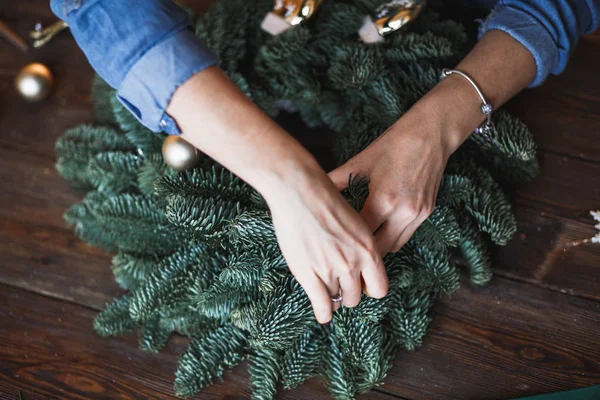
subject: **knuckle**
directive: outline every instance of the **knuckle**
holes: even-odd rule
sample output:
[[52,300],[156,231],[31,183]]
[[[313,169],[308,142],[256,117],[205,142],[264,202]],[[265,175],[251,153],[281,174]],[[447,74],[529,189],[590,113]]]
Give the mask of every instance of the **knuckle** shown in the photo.
[[389,213],[396,209],[398,205],[398,196],[393,193],[389,192],[385,193],[383,193],[378,196],[380,196],[379,203],[380,201],[381,211],[384,213]]
[[357,307],[360,302],[360,298],[359,296],[355,297],[354,296],[344,301],[344,306],[349,307],[347,308],[352,308]]
[[316,318],[319,323],[322,324],[326,324],[330,322],[332,318],[332,317],[331,313],[327,314],[321,314],[315,313]]
[[329,263],[325,263],[321,265],[320,265],[318,269],[318,275],[321,279],[323,281],[326,283],[332,282],[334,280],[335,276],[335,272],[333,266]]
[[369,253],[376,250],[376,243],[374,235],[369,231],[368,231],[357,237],[353,247],[359,250],[358,254],[359,253]]
[[338,268],[339,272],[339,275],[348,275],[352,276],[356,274],[358,267],[357,263],[353,263],[345,262],[341,264],[340,264]]
[[434,207],[432,204],[428,203],[426,204],[425,204],[421,210],[421,216],[424,221],[426,219],[432,214]]
[[321,324],[329,322],[331,320],[332,314],[331,309],[323,304],[313,302],[312,304],[314,313],[317,320]]
[[420,207],[419,206],[416,202],[409,202],[405,204],[404,203],[403,210],[404,214],[408,217],[412,219],[416,219],[419,215],[421,211]]
[[369,244],[364,248],[364,254],[367,261],[372,264],[379,264],[381,260],[381,258],[378,250],[374,240],[371,240]]
[[351,246],[353,247],[352,251],[345,251],[339,247],[338,250],[340,255],[341,261],[337,266],[336,264],[336,269],[339,275],[345,274],[348,275],[354,275],[359,269],[358,265],[359,263],[359,258],[355,246]]
[[372,290],[370,289],[369,291],[370,297],[377,298],[375,299],[380,299],[386,296],[387,296],[389,288],[387,282],[383,282],[385,283],[381,283],[381,285],[377,287]]
[[387,296],[389,288],[389,283],[387,277],[383,277],[383,278],[370,282],[368,289],[368,296],[373,298],[380,299]]

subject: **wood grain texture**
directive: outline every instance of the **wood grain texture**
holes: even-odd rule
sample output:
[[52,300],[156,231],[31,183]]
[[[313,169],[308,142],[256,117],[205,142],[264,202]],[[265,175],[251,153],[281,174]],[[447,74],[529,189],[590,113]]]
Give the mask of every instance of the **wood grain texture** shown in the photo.
[[[157,354],[145,353],[138,349],[135,338],[100,338],[92,332],[92,322],[95,312],[84,307],[55,300],[0,284],[0,336],[2,340],[0,347],[0,400],[15,400],[19,389],[23,391],[25,400],[74,399],[80,400],[99,399],[176,399],[172,388],[177,358],[186,345],[186,340],[178,336],[172,338],[167,348]],[[195,399],[248,399],[251,394],[246,362],[226,373],[224,382],[218,381],[197,395]],[[329,399],[329,394],[320,380],[313,379],[298,389],[282,392],[280,398],[292,400],[309,399]],[[391,400],[395,397],[374,391],[362,398],[378,400]]]
[[[486,288],[473,288],[467,285],[450,299],[443,299],[434,309],[434,322],[422,348],[413,353],[401,352],[380,390],[391,395],[414,399],[471,399],[478,398],[499,399],[600,384],[600,333],[597,329],[600,319],[600,303],[556,293],[499,278]],[[159,355],[144,353],[137,349],[135,338],[102,339],[91,333],[91,323],[95,312],[77,305],[47,299],[38,295],[3,286],[0,292],[0,299],[5,306],[0,312],[0,333],[4,343],[0,348],[0,400],[23,388],[34,398],[87,399],[94,398],[174,398],[171,387],[177,355],[184,349],[185,341],[177,336]],[[196,398],[247,398],[249,386],[244,364],[226,375],[225,382],[208,387]],[[328,398],[321,381],[314,380],[293,391],[281,393],[281,399]],[[372,392],[363,398],[374,399],[384,398],[382,393]]]
[[463,287],[450,298],[442,299],[434,308],[432,327],[421,348],[413,353],[400,352],[381,390],[412,399],[504,399],[587,386],[600,383],[600,333],[598,329],[600,322],[600,303],[554,292],[496,277],[486,288],[476,288],[463,281]]
[[[525,91],[508,106],[529,125],[540,148],[541,176],[533,182],[516,186],[514,200],[519,232],[507,247],[494,249],[495,280],[487,288],[473,288],[468,284],[435,307],[433,327],[422,348],[413,353],[401,352],[383,387],[363,397],[376,400],[402,397],[413,399],[500,399],[585,386],[600,383],[599,351],[600,293],[600,245],[569,245],[595,234],[589,210],[600,208],[600,61],[600,32],[583,37],[563,75],[549,78],[541,87]],[[104,339],[96,336],[91,327],[97,309],[121,291],[112,278],[109,256],[78,241],[64,225],[62,215],[66,208],[81,198],[54,171],[54,143],[66,128],[93,121],[89,93],[92,70],[69,33],[63,33],[44,48],[24,55],[0,39],[0,305],[0,399],[16,399],[20,388],[26,399],[88,399],[173,398],[172,383],[177,358],[186,342],[178,336],[158,355],[138,351],[135,338]],[[18,70],[32,60],[46,63],[54,72],[57,86],[48,101],[28,105],[17,96],[12,83]],[[38,20],[47,25],[55,20],[45,0],[30,0],[0,4],[0,18],[24,37]],[[248,399],[249,385],[245,364],[226,374],[225,382],[209,387],[198,399]],[[325,169],[333,168],[329,139],[317,131],[305,130],[293,116],[284,125],[318,157]],[[320,381],[314,380],[292,392],[282,392],[280,399],[324,399],[330,396]],[[202,12],[211,0],[186,0],[185,4]]]
[[565,217],[582,222],[590,222],[589,211],[598,209],[600,205],[600,164],[581,160],[571,157],[553,154],[541,150],[538,155],[541,171],[540,175],[532,181],[515,185],[515,198],[517,205],[525,203],[534,206],[542,211],[552,211]]
[[504,247],[493,248],[494,271],[496,275],[531,283],[537,286],[600,301],[600,245],[582,242],[583,240],[591,238],[595,233],[591,216],[587,216],[586,222],[581,222],[548,212],[520,203],[515,210],[518,223],[518,231],[514,238]]
[[524,120],[532,131],[539,148],[559,154],[600,162],[600,90],[600,75],[598,71],[600,67],[600,33],[582,37],[572,56],[564,73],[559,76],[552,76],[540,87],[522,92],[509,105],[509,110]]
[[532,182],[518,185],[515,190],[515,211],[518,229],[517,233],[506,247],[494,247],[494,271],[498,275],[531,283],[538,286],[600,300],[600,244],[577,244],[593,236],[597,232],[594,227],[595,222],[589,212],[600,208],[600,164],[584,160],[541,151],[539,155],[541,167],[541,175]]
[[81,304],[94,309],[100,309],[111,299],[120,295],[122,291],[115,283],[110,267],[110,257],[99,250],[85,244],[74,237],[70,231],[44,225],[26,224],[19,221],[6,219],[0,221],[0,253],[2,257],[0,264],[0,281],[13,286],[44,294],[47,296]]

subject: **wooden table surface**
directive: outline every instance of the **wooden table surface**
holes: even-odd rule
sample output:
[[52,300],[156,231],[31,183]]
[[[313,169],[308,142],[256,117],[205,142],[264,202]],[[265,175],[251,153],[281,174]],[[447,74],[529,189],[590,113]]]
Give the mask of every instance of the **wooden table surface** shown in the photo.
[[[517,187],[514,198],[519,230],[507,247],[495,250],[495,278],[486,288],[475,288],[466,282],[451,298],[441,299],[434,309],[434,322],[422,348],[412,353],[400,352],[383,386],[361,397],[367,399],[502,399],[600,384],[600,245],[572,246],[568,244],[594,235],[594,226],[588,211],[600,208],[600,34],[583,37],[565,74],[550,78],[542,87],[522,93],[509,107],[529,124],[538,144],[542,173],[534,182]],[[103,339],[94,334],[91,321],[104,303],[121,293],[111,275],[109,256],[77,240],[63,222],[62,213],[80,198],[55,171],[54,142],[67,128],[93,120],[89,95],[92,70],[67,32],[43,48],[24,55],[0,39],[0,399],[17,399],[21,389],[24,399],[174,399],[172,387],[177,357],[185,346],[183,338],[174,338],[163,352],[151,354],[138,350],[135,337]],[[56,75],[54,94],[45,102],[30,105],[19,99],[13,87],[14,76],[21,67],[32,60],[46,63]],[[45,0],[1,2],[0,18],[23,36],[38,20],[48,24],[55,20]],[[219,382],[200,393],[197,399],[247,399],[250,395],[246,363],[227,373],[224,382]],[[330,398],[321,381],[315,378],[296,390],[280,393],[281,399],[321,399]],[[327,154],[323,141],[307,139],[315,151]]]

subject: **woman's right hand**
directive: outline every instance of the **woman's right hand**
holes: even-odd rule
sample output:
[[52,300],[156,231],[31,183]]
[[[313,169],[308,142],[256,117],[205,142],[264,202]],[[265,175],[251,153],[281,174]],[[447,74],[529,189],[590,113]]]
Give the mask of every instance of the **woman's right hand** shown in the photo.
[[386,272],[376,247],[373,235],[364,221],[343,198],[338,189],[308,151],[255,105],[217,68],[213,67],[197,73],[176,90],[167,110],[183,131],[182,137],[230,170],[257,190],[264,197],[270,208],[280,249],[291,271],[306,292],[313,306],[317,320],[322,323],[330,322],[334,308],[331,298],[341,290],[344,305],[351,307],[359,303],[362,290],[361,277],[367,294],[379,298],[386,295],[388,284]]
[[333,303],[331,299],[341,292],[343,305],[354,308],[360,301],[364,283],[364,290],[370,297],[381,298],[387,294],[388,286],[387,275],[372,234],[364,220],[353,210],[321,168],[317,166],[312,168],[305,168],[288,179],[283,179],[273,186],[265,198],[271,211],[276,234],[280,248],[291,272],[304,289],[312,304],[316,318],[321,324],[331,321],[333,311],[339,307],[339,303]]

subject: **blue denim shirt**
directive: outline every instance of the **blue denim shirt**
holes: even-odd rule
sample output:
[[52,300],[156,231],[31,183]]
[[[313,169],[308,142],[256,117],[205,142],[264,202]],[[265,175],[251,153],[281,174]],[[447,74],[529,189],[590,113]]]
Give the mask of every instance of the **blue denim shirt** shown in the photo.
[[[165,111],[175,90],[194,74],[217,63],[217,57],[194,36],[186,12],[170,0],[54,0],[50,0],[51,8],[58,17],[68,23],[75,39],[98,74],[114,88],[120,101],[147,127],[155,132],[163,131],[170,134],[179,134],[180,130],[175,122]],[[465,0],[466,4],[493,8],[490,14],[480,25],[479,36],[492,29],[498,29],[506,32],[525,46],[532,54],[536,63],[537,73],[531,87],[541,84],[549,74],[557,74],[563,71],[570,55],[580,36],[595,30],[600,23],[600,0]]]

